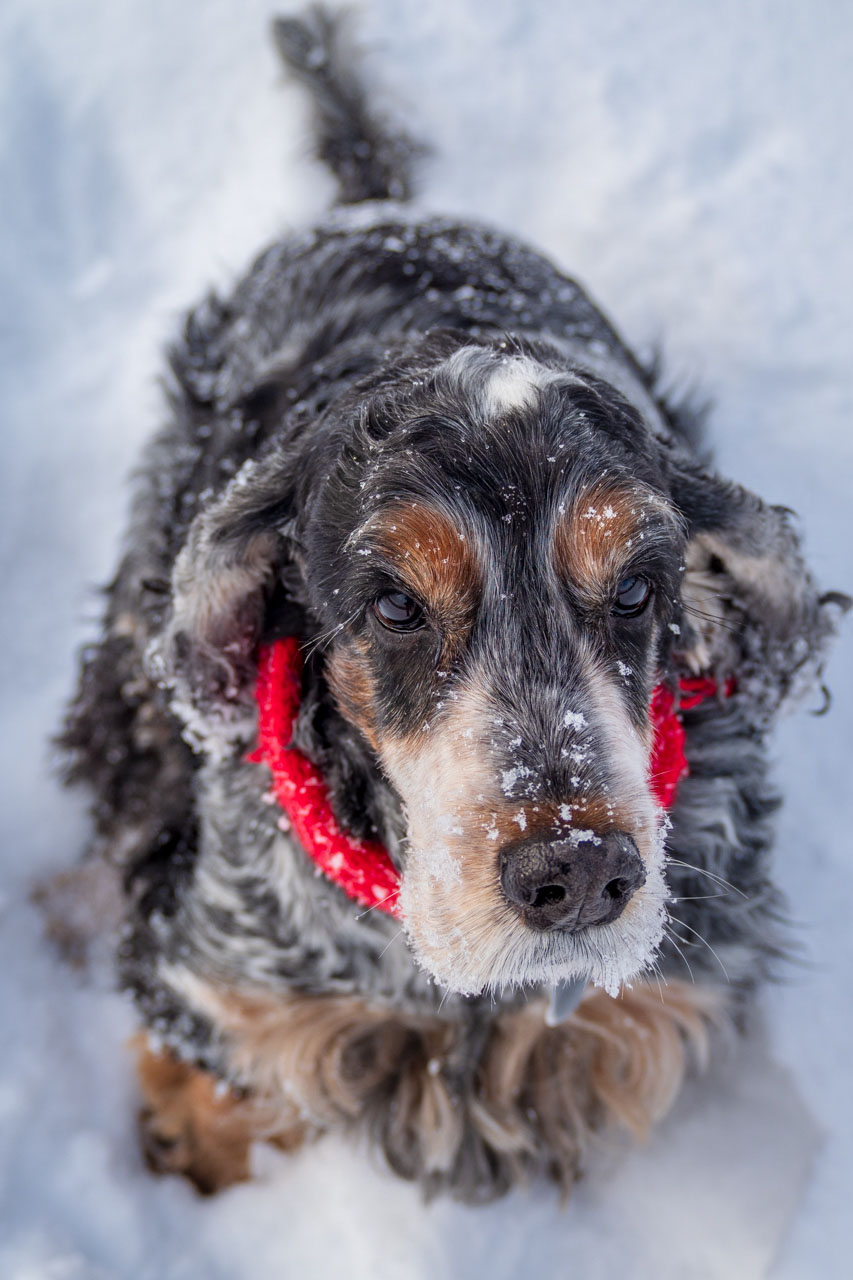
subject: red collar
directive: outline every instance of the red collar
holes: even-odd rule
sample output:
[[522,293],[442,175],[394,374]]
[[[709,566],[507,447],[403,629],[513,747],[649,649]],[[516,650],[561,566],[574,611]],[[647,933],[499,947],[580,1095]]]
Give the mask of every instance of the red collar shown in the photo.
[[[384,846],[376,841],[360,840],[341,828],[331,808],[326,786],[318,768],[298,749],[290,746],[300,701],[302,668],[301,643],[297,637],[287,637],[261,649],[256,694],[259,711],[257,748],[247,759],[267,765],[272,773],[274,795],[290,823],[293,834],[321,871],[357,903],[398,916],[399,874]],[[675,694],[663,684],[654,689],[650,706],[654,735],[650,761],[651,785],[660,806],[669,809],[674,802],[679,784],[689,771],[684,749],[685,733],[679,714],[718,694],[717,682],[709,677],[679,679],[679,711],[675,706]],[[731,679],[725,684],[725,697],[734,690]]]

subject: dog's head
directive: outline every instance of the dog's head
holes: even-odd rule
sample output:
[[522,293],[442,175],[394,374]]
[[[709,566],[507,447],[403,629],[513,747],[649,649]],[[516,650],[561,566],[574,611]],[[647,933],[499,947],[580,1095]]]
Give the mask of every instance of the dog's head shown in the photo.
[[632,397],[583,367],[570,367],[554,348],[511,340],[484,342],[450,332],[432,335],[388,358],[381,369],[341,394],[299,438],[244,469],[226,495],[197,519],[175,568],[173,618],[161,649],[183,714],[207,746],[244,744],[252,734],[254,657],[270,601],[285,583],[302,616],[306,642],[318,645],[330,696],[397,795],[407,832],[401,851],[402,909],[412,951],[439,983],[463,993],[586,975],[611,989],[651,963],[662,935],[665,897],[662,817],[651,788],[649,700],[654,686],[679,670],[734,671],[746,682],[765,667],[781,692],[826,626],[784,513],[699,469],[660,429],[647,396]]

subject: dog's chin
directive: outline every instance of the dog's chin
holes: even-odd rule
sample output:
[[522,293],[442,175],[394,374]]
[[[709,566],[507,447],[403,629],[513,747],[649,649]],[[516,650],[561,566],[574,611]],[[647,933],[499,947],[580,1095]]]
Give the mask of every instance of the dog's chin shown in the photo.
[[614,923],[588,927],[574,934],[557,929],[543,932],[529,928],[497,892],[477,895],[477,901],[466,908],[461,878],[448,851],[428,857],[410,857],[408,869],[402,880],[400,903],[409,946],[418,964],[442,987],[459,995],[499,994],[519,988],[536,988],[556,982],[584,979],[615,996],[623,985],[652,967],[665,930],[667,893],[661,852],[646,865],[646,881]]

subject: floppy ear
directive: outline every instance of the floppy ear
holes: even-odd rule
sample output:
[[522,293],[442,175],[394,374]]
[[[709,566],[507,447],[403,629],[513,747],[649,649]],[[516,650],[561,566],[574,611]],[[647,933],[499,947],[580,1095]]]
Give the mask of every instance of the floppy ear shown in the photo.
[[735,676],[739,688],[751,695],[760,717],[772,714],[786,697],[808,690],[819,676],[826,646],[850,600],[839,592],[820,595],[802,559],[799,541],[787,509],[768,505],[751,492],[680,460],[670,475],[672,497],[688,523],[688,538],[682,594],[683,614],[681,642],[676,646],[676,658],[695,672],[712,672],[719,677]]
[[175,563],[171,581],[172,609],[164,628],[149,648],[145,661],[154,679],[173,690],[172,709],[185,723],[184,735],[195,749],[221,758],[252,738],[255,724],[254,687],[256,675],[256,653],[274,591],[281,595],[284,578],[294,576],[289,533],[293,511],[292,469],[278,456],[266,463],[247,463],[222,496],[196,517]]

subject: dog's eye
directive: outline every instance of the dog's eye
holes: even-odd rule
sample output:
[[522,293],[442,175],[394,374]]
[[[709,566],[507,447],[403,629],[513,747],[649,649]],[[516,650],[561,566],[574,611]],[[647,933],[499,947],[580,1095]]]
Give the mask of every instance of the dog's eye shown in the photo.
[[650,583],[646,578],[634,575],[624,577],[619,583],[612,611],[619,616],[626,617],[635,616],[641,613],[646,607],[652,597],[652,588]]
[[424,625],[424,615],[421,606],[412,598],[401,592],[389,592],[377,598],[373,606],[375,614],[384,627],[394,631],[407,632],[416,630]]

